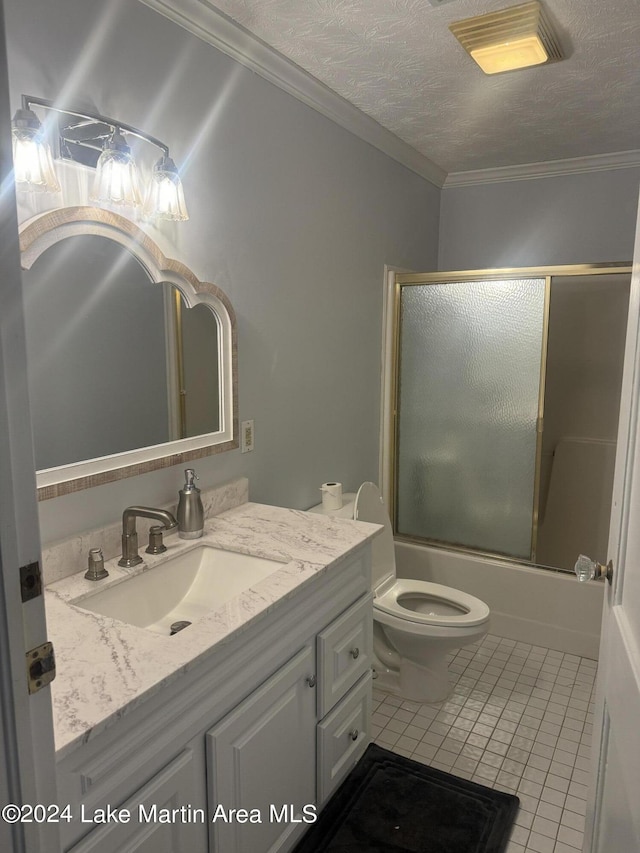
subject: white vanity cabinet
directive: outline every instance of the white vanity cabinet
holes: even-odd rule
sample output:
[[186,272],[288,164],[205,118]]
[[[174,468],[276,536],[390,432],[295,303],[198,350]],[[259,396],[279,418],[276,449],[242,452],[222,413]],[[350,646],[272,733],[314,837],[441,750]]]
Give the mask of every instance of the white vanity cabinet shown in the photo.
[[364,751],[369,741],[371,713],[371,673],[369,672],[359,680],[357,684],[337,706],[317,725],[317,754],[318,760],[317,783],[317,802],[320,807],[335,790],[351,768]]
[[[82,840],[70,849],[71,853],[129,853],[172,853],[202,850],[206,840],[205,817],[202,822],[188,819],[194,814],[194,804],[199,801],[199,774],[194,774],[195,755],[191,749],[186,749],[125,802],[114,808],[112,812],[100,813],[92,808],[79,806],[78,818],[82,820],[94,817],[108,821],[94,829]],[[177,819],[175,810],[184,815],[184,819]],[[204,802],[199,806],[205,816]],[[188,803],[191,813],[183,809]]]
[[[80,853],[288,853],[328,796],[345,776],[368,744],[371,696],[372,613],[369,587],[370,546],[365,543],[325,574],[312,579],[224,643],[217,644],[198,663],[58,762],[59,805],[70,804],[74,822],[61,825],[64,852]],[[129,810],[131,821],[92,826],[91,815]]]
[[[371,707],[372,598],[366,593],[306,645],[264,684],[206,734],[210,815],[220,814],[212,823],[212,853],[274,853],[289,850],[301,835],[305,826],[313,822],[319,808],[360,756],[368,744]],[[250,812],[242,820],[227,820],[229,812],[241,808]]]
[[317,640],[318,668],[318,707],[317,752],[318,756],[317,803],[322,805],[363,752],[368,742],[371,716],[371,676],[373,636],[372,596],[367,596],[351,606],[319,633]]
[[[209,810],[211,819],[212,851],[238,852],[284,850],[290,837],[297,838],[306,806],[315,806],[316,730],[315,657],[312,645],[307,645],[263,685],[206,734],[209,774]],[[250,813],[238,815],[238,808]]]

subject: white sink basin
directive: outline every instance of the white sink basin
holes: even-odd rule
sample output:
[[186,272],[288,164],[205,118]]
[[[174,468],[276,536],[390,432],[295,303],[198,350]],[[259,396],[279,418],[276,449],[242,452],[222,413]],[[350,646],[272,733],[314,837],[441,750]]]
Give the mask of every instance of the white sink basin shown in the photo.
[[95,613],[115,618],[123,622],[163,634],[169,634],[172,624],[182,621],[191,622],[216,609],[283,567],[283,562],[228,551],[201,544],[196,548],[175,556],[150,569],[94,594],[74,600],[72,604]]

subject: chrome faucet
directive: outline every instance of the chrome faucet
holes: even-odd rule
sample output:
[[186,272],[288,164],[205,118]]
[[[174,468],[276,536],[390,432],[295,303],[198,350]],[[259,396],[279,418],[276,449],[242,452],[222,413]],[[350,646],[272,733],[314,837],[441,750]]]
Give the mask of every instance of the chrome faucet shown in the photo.
[[118,562],[118,566],[129,567],[137,565],[143,561],[138,554],[138,538],[136,528],[136,516],[145,517],[160,521],[166,530],[171,530],[177,527],[177,521],[171,513],[164,510],[141,506],[131,506],[124,510],[122,518],[123,525],[122,540],[122,557]]

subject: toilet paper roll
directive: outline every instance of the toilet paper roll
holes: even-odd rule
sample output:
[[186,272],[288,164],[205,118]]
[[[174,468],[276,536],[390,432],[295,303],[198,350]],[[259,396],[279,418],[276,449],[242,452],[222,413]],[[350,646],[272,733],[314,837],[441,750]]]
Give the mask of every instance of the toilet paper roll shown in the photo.
[[334,511],[340,509],[342,506],[342,484],[340,483],[330,482],[332,483],[324,483],[320,488],[322,495],[322,504],[324,509]]

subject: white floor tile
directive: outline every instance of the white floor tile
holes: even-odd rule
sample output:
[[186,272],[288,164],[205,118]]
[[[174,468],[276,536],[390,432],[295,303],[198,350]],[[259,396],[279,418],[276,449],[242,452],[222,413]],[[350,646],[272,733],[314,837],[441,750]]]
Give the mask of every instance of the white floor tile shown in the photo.
[[382,746],[420,762],[501,790],[517,794],[521,805],[506,853],[576,853],[581,850],[590,766],[589,760],[593,715],[593,694],[597,661],[489,635],[480,643],[452,654],[449,664],[454,689],[447,701],[436,706],[407,701],[374,688],[373,739]]

